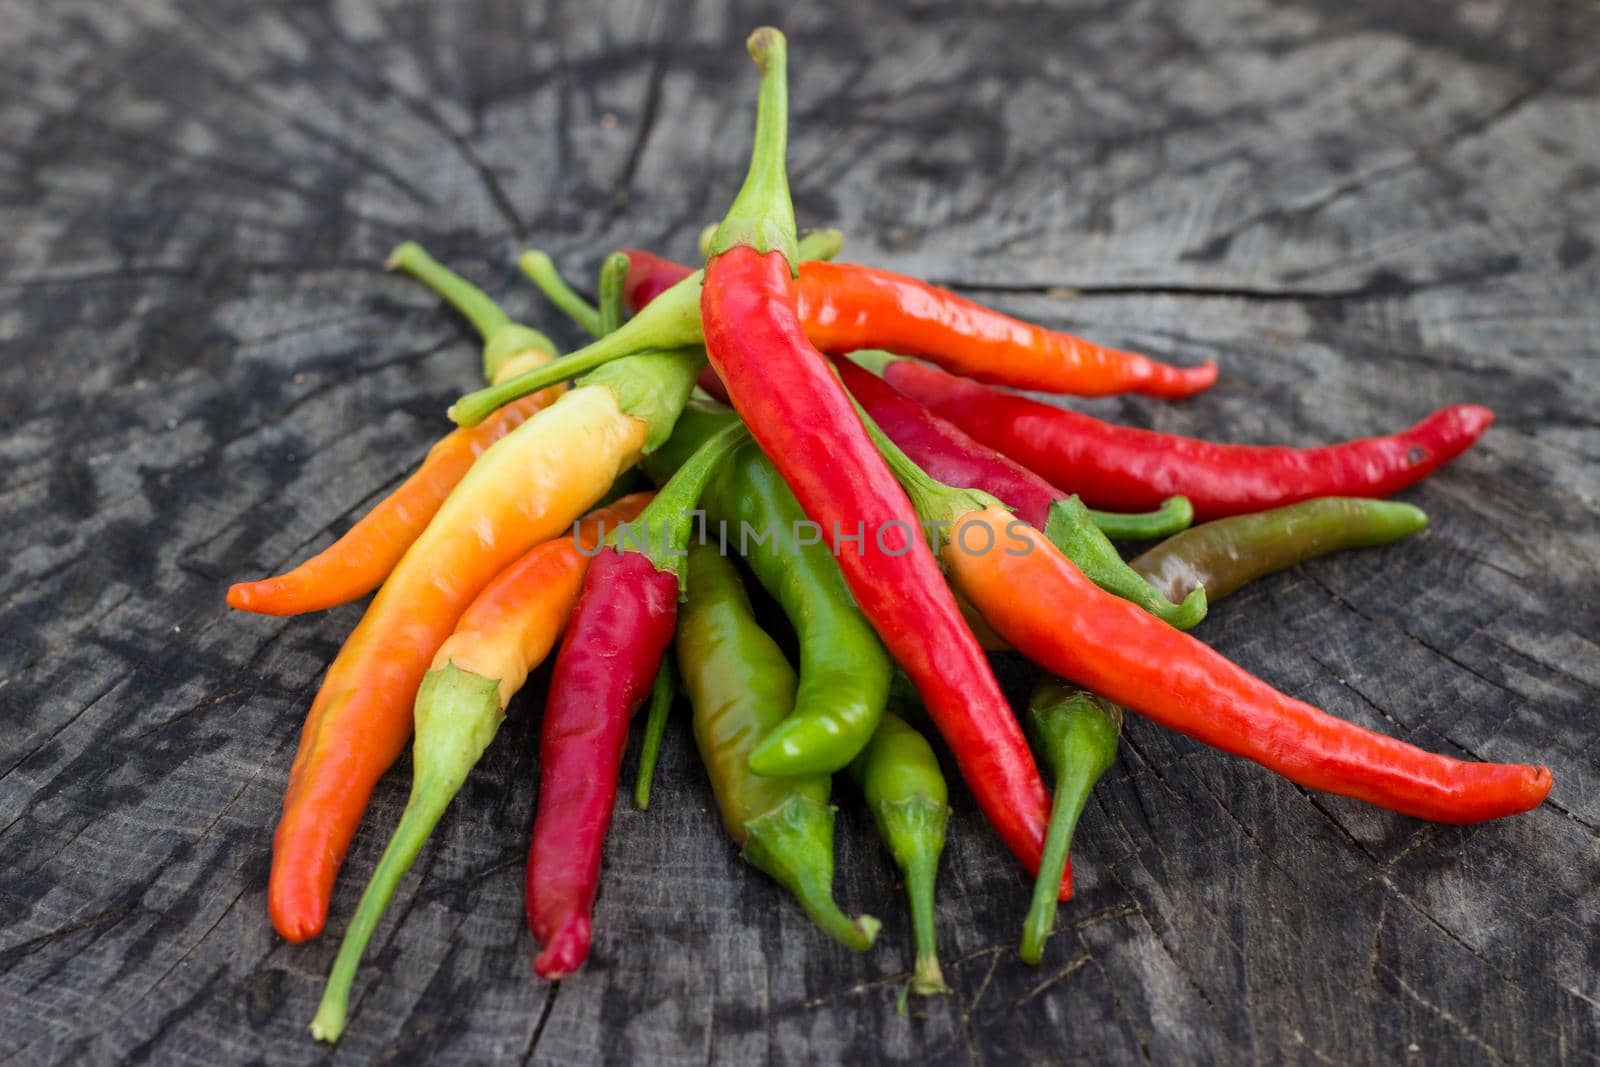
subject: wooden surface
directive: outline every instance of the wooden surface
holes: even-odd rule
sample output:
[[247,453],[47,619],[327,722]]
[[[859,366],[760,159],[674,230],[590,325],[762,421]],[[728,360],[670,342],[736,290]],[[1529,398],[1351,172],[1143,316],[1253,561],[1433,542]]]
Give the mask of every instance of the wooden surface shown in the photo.
[[[1139,721],[1083,819],[1077,890],[1037,970],[1014,957],[1027,884],[958,788],[938,912],[952,997],[893,1012],[910,952],[899,887],[856,802],[841,794],[838,896],[886,920],[879,948],[857,958],[827,942],[723,839],[681,721],[670,732],[652,812],[618,807],[589,966],[556,988],[530,977],[520,881],[533,800],[535,706],[525,699],[439,829],[377,934],[335,1062],[1049,1061],[1071,1052],[1111,1062],[1587,1062],[1600,1052],[1600,656],[1597,651],[1600,352],[1600,8],[1587,1],[1104,3],[1074,8],[928,3],[893,9],[604,3],[0,3],[0,1053],[9,1064],[302,1063],[327,1055],[305,1032],[336,940],[291,947],[272,934],[263,908],[270,834],[303,711],[360,606],[290,621],[229,614],[224,584],[276,570],[323,546],[400,478],[441,431],[444,404],[474,382],[476,354],[462,324],[380,263],[395,241],[415,236],[540,326],[556,322],[511,265],[531,241],[586,278],[604,251],[628,242],[688,257],[698,228],[724,209],[743,171],[755,80],[738,42],[757,21],[785,18],[794,56],[792,172],[802,222],[843,227],[851,256],[955,283],[1010,311],[1181,361],[1217,358],[1222,382],[1193,402],[1101,401],[1087,407],[1133,423],[1239,441],[1319,442],[1400,427],[1447,401],[1482,400],[1501,418],[1476,450],[1406,497],[1428,509],[1433,528],[1412,543],[1298,567],[1222,603],[1197,634],[1294,695],[1427,748],[1472,758],[1548,762],[1556,778],[1550,803],[1526,816],[1471,829],[1428,825],[1316,794]],[[383,781],[335,896],[331,932],[340,933],[403,801],[409,765]]]

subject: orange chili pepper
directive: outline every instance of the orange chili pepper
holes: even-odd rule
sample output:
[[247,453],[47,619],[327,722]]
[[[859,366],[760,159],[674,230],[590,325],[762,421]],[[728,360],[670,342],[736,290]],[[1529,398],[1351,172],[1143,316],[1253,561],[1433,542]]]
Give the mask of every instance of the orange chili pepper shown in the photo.
[[411,702],[430,663],[467,606],[491,579],[531,546],[554,537],[609,489],[615,478],[641,456],[649,427],[646,420],[627,413],[610,387],[579,386],[484,452],[392,572],[331,666],[305,723],[276,835],[268,904],[275,927],[291,942],[316,936],[323,926],[332,885],[376,781],[399,755],[412,731]]
[[[293,615],[323,609],[356,600],[377,588],[420,534],[473,463],[490,446],[559,397],[566,387],[555,386],[507,405],[479,426],[451,431],[431,448],[420,467],[332,545],[285,574],[253,582],[235,583],[227,593],[227,603],[235,609],[276,616]],[[405,242],[394,251],[386,266],[411,273],[447,300],[472,323],[484,340],[484,372],[491,385],[552,361],[556,352],[547,337],[513,321],[480,290],[433,259],[415,242]]]
[[[232,585],[226,596],[232,608],[267,615],[284,616],[316,611],[359,599],[379,586],[426,527],[450,493],[485,450],[560,396],[565,386],[556,386],[502,407],[477,427],[455,429],[433,445],[420,467],[328,548],[280,576]],[[516,373],[529,368],[524,362]]]
[[1548,767],[1468,762],[1431,753],[1332,716],[1276,690],[1204,644],[1094,585],[1040,534],[994,505],[953,518],[953,537],[941,554],[953,580],[1002,636],[1036,663],[1164,725],[1222,750],[1248,758],[1308,788],[1349,796],[1407,815],[1449,823],[1471,823],[1526,811],[1541,803],[1553,782]]

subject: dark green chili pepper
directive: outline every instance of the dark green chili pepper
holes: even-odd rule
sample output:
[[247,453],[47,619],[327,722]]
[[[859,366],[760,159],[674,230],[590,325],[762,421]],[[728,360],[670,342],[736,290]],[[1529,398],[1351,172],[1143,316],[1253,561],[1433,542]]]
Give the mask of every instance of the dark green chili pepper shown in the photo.
[[663,657],[652,691],[636,779],[634,795],[635,807],[642,811],[648,809],[653,776],[666,723],[675,700],[677,688],[677,674],[672,656]]
[[1389,543],[1424,529],[1428,521],[1426,514],[1410,504],[1365,498],[1325,497],[1259,512],[1220,519],[1196,526],[1167,540],[1132,560],[1131,567],[1170,598],[1202,585],[1211,600],[1220,599],[1250,581],[1332,551]]
[[1029,910],[1025,919],[1020,955],[1029,964],[1039,963],[1044,942],[1054,924],[1059,889],[1076,823],[1085,805],[1091,788],[1113,763],[1123,715],[1122,708],[1051,676],[1038,682],[1029,703],[1028,723],[1043,762],[1051,767],[1054,785],[1052,809],[1042,858]]
[[920,995],[948,994],[938,959],[934,909],[934,890],[939,859],[945,843],[949,807],[947,786],[932,747],[920,733],[892,712],[885,712],[871,741],[848,767],[852,778],[862,790],[880,834],[906,881],[916,948],[916,961],[908,989]]
[[[800,678],[793,714],[752,749],[750,765],[757,773],[777,776],[831,773],[844,769],[870,740],[884,709],[893,664],[875,633],[853,602],[832,552],[761,450],[751,442],[725,462],[700,500],[710,524],[705,532],[726,551],[742,554],[761,585],[776,600],[792,624],[799,642]],[[665,478],[707,437],[738,417],[726,408],[691,401],[667,444],[645,459],[645,469],[655,479]]]
[[1187,629],[1197,624],[1206,615],[1208,590],[1196,584],[1178,604],[1163,595],[1123,560],[1106,535],[1093,520],[1089,510],[1075,494],[1051,502],[1044,531],[1046,537],[1082,570],[1085,576],[1102,588],[1134,603],[1179,629]]
[[711,781],[724,825],[736,842],[743,845],[742,857],[786,887],[818,926],[847,947],[861,952],[871,945],[881,924],[866,914],[852,920],[839,909],[832,896],[834,808],[829,803],[830,778],[822,774],[783,779],[758,776],[748,768],[749,752],[789,713],[795,694],[796,676],[775,642],[759,626],[734,564],[710,545],[695,545],[688,550],[686,599],[680,608],[676,644],[678,664],[693,707],[694,736]]

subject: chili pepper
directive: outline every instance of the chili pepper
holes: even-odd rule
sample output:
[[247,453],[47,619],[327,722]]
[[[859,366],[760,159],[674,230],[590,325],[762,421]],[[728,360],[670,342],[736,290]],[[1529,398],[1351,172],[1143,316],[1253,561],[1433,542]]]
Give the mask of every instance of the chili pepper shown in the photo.
[[1093,786],[1114,762],[1123,714],[1121,707],[1047,676],[1036,685],[1029,703],[1029,720],[1036,744],[1054,779],[1052,810],[1043,859],[1023,929],[1020,956],[1026,963],[1039,964],[1044,942],[1053,927],[1057,906],[1058,871],[1067,861],[1073,832]]
[[534,960],[535,973],[553,981],[578,968],[588,953],[603,840],[609,827],[629,720],[649,692],[674,629],[692,508],[716,467],[745,436],[743,426],[732,426],[705,443],[633,523],[617,528],[592,562],[555,663],[542,727],[539,796],[526,873],[526,907],[529,930],[543,949]]
[[829,803],[830,780],[825,773],[775,779],[751,773],[747,760],[757,742],[786,716],[795,694],[796,675],[776,644],[758,625],[734,564],[709,545],[695,545],[689,549],[687,595],[681,614],[676,650],[681,673],[692,704],[694,734],[724,825],[747,861],[783,885],[823,931],[847,947],[860,952],[871,946],[881,924],[872,916],[847,917],[833,900],[833,808]]
[[548,300],[584,331],[597,338],[608,333],[602,327],[598,310],[572,289],[559,272],[550,256],[542,250],[532,249],[523,253],[517,261],[525,276],[534,283]]
[[1228,595],[1251,580],[1334,551],[1383,544],[1404,538],[1424,528],[1429,520],[1424,512],[1410,504],[1362,498],[1324,497],[1263,512],[1220,519],[1193,528],[1157,545],[1130,562],[1133,568],[1170,597],[1203,583],[1212,600]]
[[1427,476],[1468,448],[1494,420],[1489,409],[1474,405],[1456,405],[1442,409],[1403,432],[1314,448],[1221,444],[1105,423],[1088,416],[956,378],[932,367],[899,360],[884,369],[887,381],[982,442],[1052,481],[1072,485],[1085,502],[1099,507],[1133,510],[1150,507],[1173,493],[1188,496],[1200,520],[1284,505],[1317,496],[1388,496]]
[[[1430,753],[1334,717],[1279,692],[1192,637],[1164,625],[1127,602],[1104,593],[1032,528],[1017,525],[1003,509],[993,507],[952,516],[957,544],[969,528],[1013,536],[1027,543],[1025,553],[944,551],[952,578],[1004,638],[1046,669],[1164,725],[1224,751],[1249,758],[1303,786],[1359,799],[1400,813],[1447,823],[1470,823],[1521,812],[1539,805],[1552,786],[1548,767],[1466,762]],[[956,509],[940,500],[928,505],[943,515]]]
[[1186,397],[1210,387],[1218,376],[1214,362],[1184,369],[1020,321],[913,278],[858,265],[819,263],[803,268],[800,279],[800,313],[808,336],[822,352],[841,354],[862,349],[885,349],[903,355],[925,358],[955,373],[982,381],[1027,389],[1087,396],[1100,396],[1130,392],[1171,399]]
[[[1046,537],[1078,565],[1098,586],[1135,603],[1182,630],[1194,626],[1206,615],[1206,592],[1197,586],[1180,605],[1167,600],[1125,562],[1076,496],[1054,495],[1041,515],[1036,507],[1018,517],[1045,531]],[[848,359],[834,363],[842,382],[881,430],[917,463],[917,453],[953,458],[940,467],[954,467],[960,485],[989,490],[982,479],[998,465],[973,461],[982,457],[969,450],[959,453],[945,445],[951,438],[927,409]]]
[[400,754],[411,731],[410,705],[428,665],[471,599],[496,575],[531,546],[552,537],[603,496],[619,475],[667,436],[689,392],[702,355],[696,350],[649,353],[603,367],[483,453],[394,569],[330,667],[307,718],[290,776],[277,833],[268,897],[274,925],[287,940],[302,941],[320,932],[333,882],[376,781]]
[[[946,484],[970,486],[992,494],[1022,519],[1039,529],[1046,530],[1052,505],[1070,495],[1020,464],[978,441],[884,381],[867,382],[860,370],[846,369],[846,362],[881,376],[887,364],[901,358],[882,351],[857,351],[837,361],[846,385],[894,442],[927,473]],[[1173,535],[1191,524],[1194,512],[1187,498],[1175,495],[1150,512],[1122,513],[1087,510],[1091,520],[1109,538],[1124,540],[1153,540]]]
[[[230,586],[226,601],[235,609],[280,616],[320,610],[359,599],[378,587],[425,528],[451,491],[484,450],[558,398],[563,389],[556,386],[506,405],[478,427],[453,430],[433,446],[418,469],[327,549],[280,576]],[[434,289],[469,319],[484,338],[485,375],[513,375],[554,358],[555,350],[542,334],[513,322],[483,292],[431,258],[419,245],[406,241],[391,256],[387,266],[406,270]]]
[[664,656],[653,685],[635,785],[634,798],[635,807],[642,811],[648,809],[652,782],[666,723],[675,699],[678,682],[672,658]]
[[[917,517],[869,440],[840,383],[800,329],[793,278],[795,235],[784,164],[786,141],[785,40],[779,31],[763,27],[750,36],[749,47],[762,71],[754,154],[746,181],[716,236],[702,291],[701,308],[707,352],[752,434],[836,551],[848,586],[888,649],[913,679],[984,812],[1009,847],[1030,867],[1036,866],[1042,844],[1048,799],[1026,743],[983,653],[965,625],[928,546],[916,535]],[[841,550],[852,529],[862,534],[854,552]]]
[[[905,879],[916,946],[915,968],[907,989],[920,995],[948,994],[938,959],[934,907],[934,889],[939,858],[944,846],[949,812],[947,787],[934,752],[922,735],[897,715],[885,712],[870,742],[849,766],[851,777],[862,790],[878,830]],[[1053,901],[1061,883],[1062,869],[1057,866],[1049,892]]]
[[649,500],[649,494],[636,494],[589,514],[572,532],[536,546],[496,577],[465,610],[454,632],[440,648],[416,695],[412,787],[407,806],[370,880],[343,939],[311,1029],[320,1040],[337,1041],[345,1024],[349,991],[363,953],[398,884],[503,721],[509,700],[553,647],[577,599],[590,556],[608,524],[634,518]]
[[[874,631],[854,603],[833,554],[766,456],[751,442],[739,448],[719,470],[701,499],[706,517],[718,524],[718,540],[742,555],[762,586],[778,602],[796,634],[799,650],[799,683],[791,713],[751,745],[751,770],[764,775],[811,775],[841,771],[871,739],[884,707],[893,665]],[[708,436],[738,418],[730,410],[690,402],[669,441],[646,461],[646,471],[660,483]]]
[[[1218,372],[1213,362],[1183,369],[1014,319],[917,279],[859,265],[812,262],[801,264],[798,276],[798,313],[813,346],[833,356],[864,349],[887,349],[902,355],[922,357],[964,377],[1020,388],[1092,397],[1131,392],[1172,399],[1190,396],[1213,385]],[[626,293],[630,307],[641,308],[689,269],[651,255],[637,262]]]

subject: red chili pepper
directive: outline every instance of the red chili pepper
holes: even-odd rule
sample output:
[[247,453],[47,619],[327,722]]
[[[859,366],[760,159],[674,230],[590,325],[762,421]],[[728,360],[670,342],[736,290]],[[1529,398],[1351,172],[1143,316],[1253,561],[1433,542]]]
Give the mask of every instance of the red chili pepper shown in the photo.
[[[1071,495],[1004,455],[984,445],[867,370],[882,353],[860,352],[836,362],[843,383],[884,431],[924,472],[947,484],[977,488],[999,499],[1021,520],[1045,531],[1053,507]],[[1152,540],[1167,537],[1189,526],[1193,512],[1186,498],[1177,496],[1166,499],[1155,511],[1133,514],[1089,511],[1089,517],[1107,536],[1127,540]],[[705,388],[705,376],[715,373],[706,368],[699,382]]]
[[[1130,392],[1172,399],[1190,396],[1211,386],[1218,375],[1214,362],[1183,369],[1021,321],[914,278],[859,265],[808,261],[799,264],[797,308],[808,339],[817,349],[833,355],[878,348],[927,359],[951,371],[981,381],[1027,389],[1086,396],[1099,396]],[[624,296],[632,309],[641,308],[691,270],[649,253],[628,250],[633,264]]]
[[[1048,798],[1020,728],[919,530],[916,514],[873,445],[849,399],[824,358],[807,342],[798,318],[793,277],[795,234],[783,161],[786,137],[785,43],[781,32],[765,27],[751,36],[748,45],[762,72],[754,155],[746,182],[714,240],[701,300],[706,347],[743,419],[808,514],[832,541],[848,585],[890,652],[911,677],[984,812],[1010,848],[1036,871],[1048,815]],[[844,548],[860,532],[852,551]]]
[[885,380],[977,439],[1057,484],[1068,486],[1092,507],[1139,511],[1177,493],[1189,497],[1198,520],[1262,510],[1320,496],[1386,497],[1422,479],[1467,449],[1494,420],[1491,410],[1465,404],[1444,408],[1403,432],[1312,448],[1223,444],[1105,423],[1092,417],[960,379],[930,366],[897,360],[884,369]]
[[[1349,796],[1404,814],[1446,823],[1471,823],[1531,810],[1545,798],[1553,781],[1548,767],[1466,762],[1428,752],[1332,716],[1280,692],[1200,642],[1096,587],[1035,530],[1015,524],[1003,509],[991,508],[955,517],[951,545],[942,553],[955,581],[1002,636],[1036,663],[1164,725],[1222,750],[1250,759],[1308,788]],[[990,539],[1006,536],[1026,541],[1027,552],[974,552],[955,549],[970,542],[969,525]]]
[[629,270],[623,287],[623,299],[630,312],[637,312],[679,281],[693,273],[694,269],[645,251],[631,248],[622,250],[629,258]]
[[556,660],[542,724],[539,797],[526,874],[526,906],[529,931],[545,948],[534,960],[534,970],[545,979],[557,979],[579,967],[588,953],[603,840],[609,827],[630,718],[650,692],[674,630],[685,546],[696,500],[720,461],[745,438],[743,427],[735,424],[704,443],[634,522],[615,531],[591,564]]

